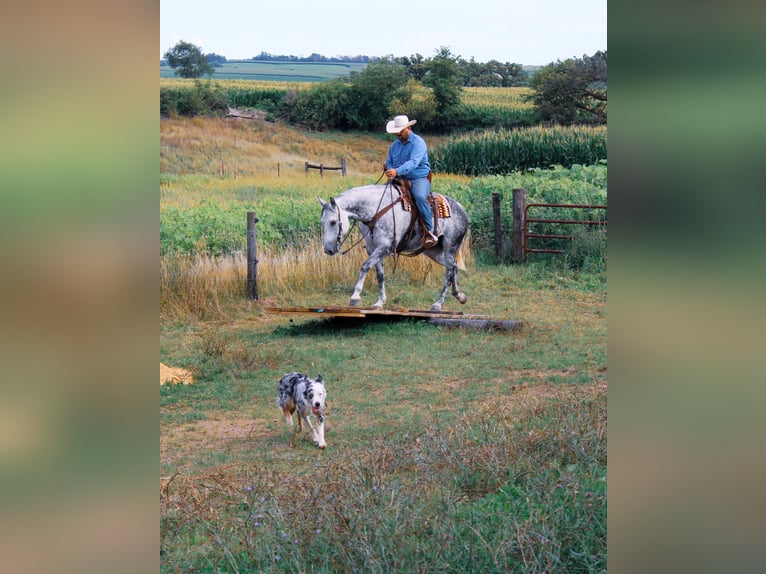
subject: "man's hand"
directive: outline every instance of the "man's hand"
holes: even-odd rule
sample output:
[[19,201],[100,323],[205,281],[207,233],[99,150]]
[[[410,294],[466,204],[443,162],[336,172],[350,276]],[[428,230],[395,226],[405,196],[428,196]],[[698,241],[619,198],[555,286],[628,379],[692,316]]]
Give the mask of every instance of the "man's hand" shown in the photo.
[[386,169],[385,174],[387,178],[392,179],[396,177],[397,175],[397,170],[393,168],[391,168],[387,170]]

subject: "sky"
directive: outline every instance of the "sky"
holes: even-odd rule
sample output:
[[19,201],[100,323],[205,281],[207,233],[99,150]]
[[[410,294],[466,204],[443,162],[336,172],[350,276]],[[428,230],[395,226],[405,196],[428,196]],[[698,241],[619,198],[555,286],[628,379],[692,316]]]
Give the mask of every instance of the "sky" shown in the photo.
[[607,49],[607,0],[468,0],[459,4],[442,0],[417,0],[383,3],[360,0],[262,0],[160,0],[160,57],[182,40],[197,45],[205,54],[214,53],[230,59],[250,59],[264,52],[276,55],[310,56],[313,52],[328,57],[343,56],[407,56],[419,54],[426,58],[433,57],[441,47],[448,47],[452,55],[483,62],[494,60],[525,65],[544,65],[569,58],[577,58]]

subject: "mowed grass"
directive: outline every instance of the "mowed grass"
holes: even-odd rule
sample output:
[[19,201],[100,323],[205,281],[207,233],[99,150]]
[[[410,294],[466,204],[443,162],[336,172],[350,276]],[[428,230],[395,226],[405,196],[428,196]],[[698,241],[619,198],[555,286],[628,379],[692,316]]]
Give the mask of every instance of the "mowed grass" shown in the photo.
[[[160,358],[163,363],[192,370],[194,383],[160,388],[161,571],[175,572],[606,572],[606,447],[607,311],[605,274],[571,270],[561,262],[535,262],[522,266],[496,266],[469,258],[459,284],[470,300],[462,307],[450,295],[444,308],[523,322],[519,331],[501,332],[439,327],[417,320],[337,320],[266,313],[265,306],[346,305],[362,255],[356,250],[341,258],[323,256],[316,236],[288,250],[262,249],[258,301],[244,299],[244,260],[197,259],[165,271],[161,295]],[[276,380],[291,370],[323,375],[328,388],[327,449],[319,451],[304,432],[290,449],[288,431],[276,405]],[[443,269],[423,258],[386,260],[389,305],[427,309],[440,291]],[[212,182],[191,189],[198,176],[171,163],[163,172],[163,204],[192,206]],[[206,163],[177,123],[178,133],[166,156]],[[325,198],[341,178],[282,174],[294,186],[314,185]],[[226,176],[208,193],[216,202],[227,202],[232,192]],[[375,300],[375,278],[369,276],[362,304]],[[321,140],[288,133],[284,137],[306,137],[321,150]]]

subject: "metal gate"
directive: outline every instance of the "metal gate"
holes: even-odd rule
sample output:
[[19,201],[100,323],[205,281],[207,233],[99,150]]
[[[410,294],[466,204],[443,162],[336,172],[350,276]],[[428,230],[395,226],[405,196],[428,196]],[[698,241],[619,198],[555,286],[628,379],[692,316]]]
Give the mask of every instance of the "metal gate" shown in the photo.
[[535,233],[529,232],[529,223],[543,223],[600,226],[606,226],[607,220],[561,220],[541,218],[529,218],[528,213],[529,209],[536,207],[559,208],[594,209],[607,209],[606,205],[557,204],[555,203],[530,203],[525,205],[524,212],[523,237],[523,244],[524,260],[526,257],[527,253],[564,253],[564,249],[536,248],[530,248],[528,245],[528,238],[540,238],[560,240],[571,240],[573,235]]

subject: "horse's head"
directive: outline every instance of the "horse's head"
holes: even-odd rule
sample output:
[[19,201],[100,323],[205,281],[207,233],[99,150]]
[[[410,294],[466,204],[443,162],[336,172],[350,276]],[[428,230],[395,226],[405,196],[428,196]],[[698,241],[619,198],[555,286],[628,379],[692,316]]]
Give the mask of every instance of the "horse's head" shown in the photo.
[[334,199],[324,202],[320,197],[319,201],[322,206],[322,213],[321,218],[324,252],[329,255],[333,255],[339,252],[341,243],[344,236],[350,231],[350,226],[348,214],[338,206]]

